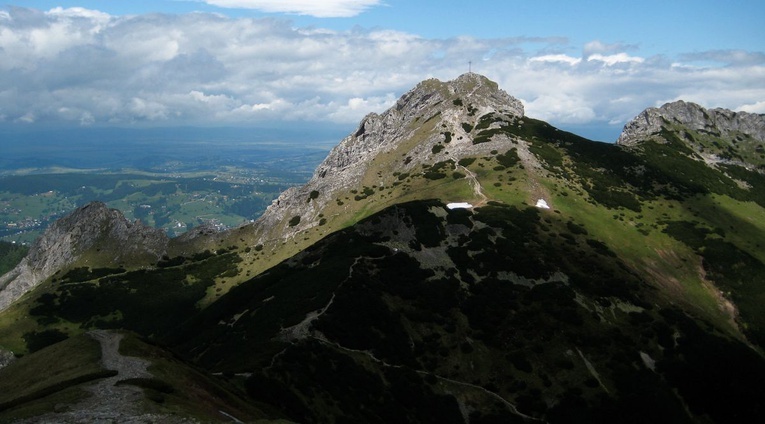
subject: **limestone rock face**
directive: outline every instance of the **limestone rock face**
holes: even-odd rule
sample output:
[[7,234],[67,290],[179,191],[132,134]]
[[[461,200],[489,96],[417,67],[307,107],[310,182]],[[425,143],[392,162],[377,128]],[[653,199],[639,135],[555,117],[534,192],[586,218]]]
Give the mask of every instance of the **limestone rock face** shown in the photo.
[[13,353],[9,351],[7,351],[0,349],[0,369],[1,369],[7,366],[16,359]]
[[718,133],[724,137],[732,136],[736,133],[747,135],[760,142],[765,142],[765,115],[742,112],[736,112],[726,109],[706,109],[694,103],[681,101],[664,104],[659,108],[648,108],[626,124],[622,133],[618,139],[617,144],[627,146],[634,145],[661,131],[662,126],[668,123],[677,123],[685,126],[692,130]]
[[482,116],[492,113],[504,116],[510,119],[521,119],[525,113],[522,103],[499,88],[496,83],[479,74],[466,73],[451,81],[443,82],[436,79],[425,80],[401,97],[394,106],[381,114],[371,113],[362,120],[357,130],[342,140],[329,154],[305,186],[289,188],[275,200],[256,223],[261,228],[274,228],[291,218],[295,219],[289,227],[280,229],[280,233],[286,237],[316,223],[314,218],[328,202],[334,201],[334,194],[358,186],[368,171],[372,162],[382,154],[405,153],[411,160],[396,171],[406,172],[423,163],[425,157],[431,156],[433,145],[444,141],[446,132],[456,141],[449,144],[449,149],[452,159],[477,150],[493,148],[490,143],[477,147],[470,143],[469,129],[465,125],[474,126]]
[[27,256],[12,270],[0,278],[0,310],[4,310],[14,301],[59,270],[75,264],[82,266],[101,266],[116,267],[123,264],[155,263],[166,253],[168,238],[164,231],[146,226],[138,221],[130,223],[119,210],[111,209],[101,202],[94,202],[77,209],[69,215],[57,221],[34,243]]

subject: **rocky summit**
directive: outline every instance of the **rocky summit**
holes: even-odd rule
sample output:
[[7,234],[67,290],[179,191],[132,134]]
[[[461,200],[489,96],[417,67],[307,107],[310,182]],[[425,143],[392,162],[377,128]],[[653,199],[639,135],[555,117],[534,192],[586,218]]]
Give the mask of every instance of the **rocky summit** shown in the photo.
[[223,233],[204,227],[172,240],[97,203],[79,209],[46,232],[27,257],[4,281],[32,281],[14,294],[0,317],[0,409],[0,422],[82,422],[107,419],[137,422],[184,422],[609,423],[704,423],[757,422],[764,414],[765,346],[765,148],[761,115],[739,113],[678,102],[644,111],[627,125],[617,144],[594,142],[525,115],[521,103],[482,75],[467,73],[452,81],[424,80],[382,114],[369,114],[328,156],[305,185],[285,191],[256,222]]
[[742,112],[735,112],[725,109],[706,109],[694,103],[679,100],[675,102],[665,104],[659,108],[648,108],[628,123],[616,143],[622,145],[632,145],[660,132],[662,128],[668,125],[678,124],[695,131],[703,131],[725,137],[732,138],[741,135],[749,137],[761,143],[765,142],[765,115]]
[[361,188],[372,173],[376,187],[392,186],[397,180],[398,175],[420,171],[422,165],[488,153],[496,146],[475,144],[470,134],[478,124],[481,117],[492,116],[509,122],[521,119],[525,113],[522,103],[499,88],[496,83],[477,73],[467,73],[452,81],[444,82],[433,79],[424,81],[402,96],[393,107],[380,114],[371,113],[362,120],[357,130],[339,143],[316,170],[310,181],[302,187],[288,189],[269,207],[257,225],[273,227],[287,219],[299,217],[299,223],[282,230],[284,234],[289,235],[317,225],[320,220],[319,216],[329,202],[334,202],[339,193]]
[[109,208],[101,202],[93,202],[74,211],[68,216],[57,221],[34,243],[25,259],[13,270],[0,278],[0,312],[25,293],[57,272],[77,264],[89,267],[120,267],[127,263],[133,264],[138,263],[153,264],[166,253],[168,238],[164,231],[148,227],[138,221],[130,222],[117,210]]

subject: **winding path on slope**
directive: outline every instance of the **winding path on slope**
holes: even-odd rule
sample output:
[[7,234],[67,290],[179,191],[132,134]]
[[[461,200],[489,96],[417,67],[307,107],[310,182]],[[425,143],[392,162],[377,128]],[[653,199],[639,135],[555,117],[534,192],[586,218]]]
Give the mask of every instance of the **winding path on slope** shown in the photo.
[[472,208],[477,208],[485,205],[488,201],[488,197],[484,194],[482,185],[481,184],[477,177],[477,175],[466,167],[459,164],[459,162],[455,157],[451,157],[452,161],[462,170],[466,173],[466,178],[471,186],[476,196],[481,199],[477,203],[473,204]]
[[107,369],[119,372],[116,376],[101,380],[86,389],[94,395],[83,403],[88,404],[86,408],[96,413],[127,413],[134,416],[139,414],[139,405],[143,397],[141,388],[130,385],[115,386],[118,381],[134,378],[149,378],[153,376],[146,370],[151,363],[140,358],[121,355],[119,351],[120,342],[124,338],[123,334],[105,330],[93,330],[88,334],[94,339],[100,342],[102,351],[102,365]]
[[25,420],[16,421],[16,423],[52,424],[57,423],[71,424],[100,423],[129,423],[136,424],[161,422],[170,424],[195,423],[195,421],[162,414],[148,414],[142,412],[143,392],[141,388],[129,384],[115,385],[120,381],[133,378],[151,378],[152,376],[147,370],[150,362],[140,358],[122,355],[119,351],[120,343],[124,335],[113,331],[103,330],[93,330],[87,334],[100,343],[102,352],[101,363],[104,368],[118,372],[115,376],[102,379],[84,388],[93,395],[79,403],[71,406],[68,410],[58,413],[51,413]]

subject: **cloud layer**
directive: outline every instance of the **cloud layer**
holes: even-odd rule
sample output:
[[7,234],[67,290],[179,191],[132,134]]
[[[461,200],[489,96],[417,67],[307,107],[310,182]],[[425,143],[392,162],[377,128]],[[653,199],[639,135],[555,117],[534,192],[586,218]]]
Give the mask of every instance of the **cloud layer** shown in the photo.
[[[621,125],[645,108],[681,98],[708,106],[763,112],[765,108],[765,55],[761,52],[729,51],[694,52],[676,58],[640,56],[639,48],[594,40],[585,46],[570,46],[564,38],[526,38],[478,39],[474,38],[426,39],[413,34],[380,29],[361,29],[339,32],[315,28],[296,28],[288,20],[230,18],[213,14],[114,16],[82,8],[54,9],[47,12],[18,8],[0,11],[0,123],[60,123],[76,125],[116,125],[255,124],[268,121],[311,121],[354,123],[371,111],[380,112],[394,103],[395,99],[424,78],[451,79],[466,71],[472,59],[472,69],[498,82],[510,94],[524,101],[528,115],[555,123]],[[376,1],[335,1],[338,7],[367,7]],[[214,1],[220,4],[246,3],[263,7],[277,1]]]
[[367,9],[379,4],[381,0],[264,0],[202,0],[206,3],[216,6],[226,8],[231,8],[252,9],[272,13],[287,13],[325,18],[330,17],[350,17],[355,16]]

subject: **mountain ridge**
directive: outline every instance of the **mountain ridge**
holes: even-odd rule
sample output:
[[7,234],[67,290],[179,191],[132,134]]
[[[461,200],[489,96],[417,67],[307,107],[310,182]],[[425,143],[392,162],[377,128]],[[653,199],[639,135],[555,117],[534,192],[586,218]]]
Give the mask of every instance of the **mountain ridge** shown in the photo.
[[660,132],[661,126],[670,123],[676,122],[694,130],[716,131],[726,136],[737,133],[741,133],[749,136],[760,142],[765,142],[765,115],[745,112],[736,112],[722,108],[707,109],[695,103],[679,100],[674,102],[667,103],[658,108],[647,108],[626,124],[616,143],[620,145],[631,145],[640,140]]
[[[738,130],[730,132],[656,115],[657,131],[633,127],[637,142],[615,145],[590,141],[524,115],[521,104],[483,76],[468,73],[451,82],[423,81],[383,114],[370,114],[330,154],[306,185],[286,192],[258,222],[221,233],[203,227],[161,245],[166,247],[121,269],[102,268],[107,262],[89,263],[52,276],[0,314],[0,344],[15,351],[99,328],[129,330],[218,378],[221,385],[240,387],[256,405],[267,405],[267,418],[309,422],[615,422],[721,422],[754,419],[762,414],[765,332],[765,289],[760,281],[765,272],[765,178],[759,170],[758,140]],[[727,161],[706,162],[702,154],[729,155]]]
[[[341,199],[343,195],[366,201],[376,192],[401,183],[405,174],[426,175],[430,164],[451,166],[456,175],[463,173],[470,190],[452,200],[472,206],[471,202],[484,204],[486,199],[479,182],[469,169],[457,163],[463,158],[484,156],[496,151],[510,149],[524,165],[533,193],[527,200],[532,205],[539,201],[548,206],[552,203],[547,189],[536,181],[548,164],[531,153],[522,133],[509,128],[525,125],[523,104],[499,88],[496,83],[479,74],[466,73],[451,81],[425,80],[403,95],[394,106],[381,114],[371,113],[362,119],[357,129],[333,148],[306,184],[285,190],[255,223],[222,233],[206,227],[198,227],[183,236],[171,240],[158,234],[149,236],[146,267],[165,255],[181,255],[202,249],[217,249],[221,243],[234,244],[241,237],[250,244],[278,250],[285,242],[313,230],[321,237],[350,224],[344,211],[348,209]],[[708,110],[689,102],[677,101],[658,108],[647,108],[626,125],[616,145],[626,149],[638,147],[646,140],[659,136],[667,125],[687,124],[689,129],[728,135],[734,133],[746,135],[759,142],[765,139],[765,116],[719,109]],[[77,257],[70,252],[87,250],[94,244],[87,238],[65,248],[50,242],[68,231],[77,231],[78,224],[72,219],[91,206],[86,205],[61,221],[55,231],[39,240],[33,252],[15,269],[0,278],[0,311],[51,274],[51,270],[75,264]],[[117,211],[111,210],[113,225],[105,224],[118,240],[126,241],[133,227],[141,238],[148,228],[126,222]],[[403,146],[406,157],[392,157],[393,164],[383,164],[371,181],[367,174],[378,157],[391,154]],[[721,160],[720,156],[708,152],[701,155],[708,165],[723,163],[755,167],[741,161]],[[323,214],[334,201],[339,207],[330,217]],[[91,205],[103,216],[105,206],[97,202]],[[267,261],[264,268],[255,268],[256,274],[276,263]],[[327,221],[340,215],[340,222],[327,225]],[[418,134],[426,124],[430,125],[424,136]],[[306,240],[318,241],[317,235],[308,235]],[[49,264],[45,263],[45,257],[57,258]],[[93,220],[86,214],[82,214],[83,221]],[[142,243],[134,243],[138,252]],[[703,146],[690,146],[703,151]],[[687,134],[682,141],[689,144]],[[377,210],[392,202],[378,206]]]
[[[288,234],[317,224],[316,215],[311,216],[311,212],[317,211],[333,200],[333,195],[340,190],[357,188],[374,158],[384,152],[388,153],[417,136],[418,127],[412,125],[418,121],[424,123],[439,118],[449,124],[439,126],[439,134],[435,133],[426,140],[418,140],[407,160],[402,158],[396,171],[403,173],[410,171],[427,160],[438,161],[428,157],[434,155],[438,158],[450,159],[445,153],[440,155],[433,152],[434,146],[440,142],[453,143],[448,146],[453,156],[457,156],[480,152],[487,149],[470,148],[465,125],[475,126],[478,119],[489,113],[500,113],[517,118],[523,117],[524,111],[522,103],[498,88],[497,84],[478,74],[466,73],[452,81],[444,82],[433,79],[424,81],[402,96],[395,105],[381,114],[372,113],[363,118],[356,131],[341,141],[318,167],[310,181],[301,187],[290,188],[277,198],[255,225],[273,226],[287,218],[287,213],[302,218],[293,228],[286,228]],[[390,176],[380,176],[380,186],[391,183]],[[430,116],[423,116],[425,110]]]
[[[483,189],[468,169],[457,164],[461,158],[485,156],[494,151],[510,148],[524,165],[534,192],[527,201],[532,205],[541,200],[548,206],[552,202],[546,189],[536,181],[545,166],[529,149],[521,133],[500,130],[523,125],[524,109],[521,102],[499,88],[497,84],[480,74],[466,73],[451,81],[425,80],[403,95],[394,106],[381,114],[371,113],[362,119],[357,129],[333,148],[305,185],[290,188],[281,194],[255,223],[222,233],[206,227],[198,227],[181,237],[154,242],[149,257],[158,259],[165,255],[181,255],[203,249],[218,249],[222,239],[233,245],[242,236],[249,244],[281,249],[285,242],[313,230],[321,237],[350,224],[344,211],[349,207],[340,199],[343,195],[365,200],[378,190],[400,184],[402,175],[426,173],[417,167],[451,162],[453,170],[464,172],[470,188],[467,196],[452,199],[457,202],[485,203]],[[717,108],[708,110],[694,103],[678,101],[656,108],[647,108],[626,125],[615,145],[628,149],[638,147],[646,140],[657,137],[666,126],[681,123],[691,129],[728,135],[734,133],[746,135],[759,142],[765,141],[765,116]],[[89,240],[82,242],[83,247],[60,249],[52,248],[46,256],[46,241],[60,238],[65,231],[41,238],[41,244],[15,269],[0,278],[0,311],[51,274],[50,270],[74,264],[76,258],[63,251],[88,250]],[[396,163],[377,170],[377,178],[364,179],[377,156],[390,155],[400,147],[405,148],[406,157],[391,159]],[[721,163],[755,167],[741,160],[724,159],[718,154],[703,151],[704,146],[691,144],[710,166]],[[113,216],[115,228],[129,229],[132,225],[117,215]],[[330,217],[323,214],[334,201],[339,206]],[[432,125],[424,138],[417,134],[428,122]],[[253,269],[257,273],[273,265],[276,261],[266,261],[265,265]],[[333,216],[341,216],[340,223],[325,225]],[[52,264],[43,264],[45,256],[57,258]],[[95,202],[95,209],[103,212],[104,205]],[[308,239],[316,242],[317,236],[307,235]],[[126,240],[126,232],[116,238]],[[278,261],[287,256],[275,255]],[[142,266],[153,266],[151,260]],[[290,254],[300,249],[287,249]],[[687,135],[682,142],[689,144]],[[74,232],[78,224],[71,224]],[[76,210],[71,216],[79,216]]]

